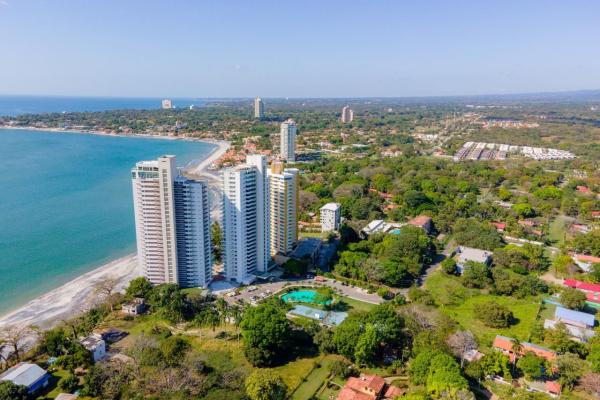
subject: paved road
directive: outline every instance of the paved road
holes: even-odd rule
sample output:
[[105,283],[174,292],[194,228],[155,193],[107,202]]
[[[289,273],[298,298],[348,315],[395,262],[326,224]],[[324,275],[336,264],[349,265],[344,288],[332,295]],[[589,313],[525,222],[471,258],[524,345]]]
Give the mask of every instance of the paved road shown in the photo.
[[[232,291],[218,293],[230,304],[234,304],[240,300],[251,304],[255,299],[265,298],[278,292],[285,287],[296,286],[328,286],[343,294],[344,296],[361,301],[374,304],[380,304],[384,301],[381,297],[374,293],[369,293],[364,289],[357,287],[344,285],[340,282],[333,279],[326,278],[325,282],[318,282],[313,279],[302,279],[282,280],[274,282],[262,283],[258,283],[244,288],[240,295],[228,297],[227,293]],[[254,290],[248,290],[253,286],[257,288]]]

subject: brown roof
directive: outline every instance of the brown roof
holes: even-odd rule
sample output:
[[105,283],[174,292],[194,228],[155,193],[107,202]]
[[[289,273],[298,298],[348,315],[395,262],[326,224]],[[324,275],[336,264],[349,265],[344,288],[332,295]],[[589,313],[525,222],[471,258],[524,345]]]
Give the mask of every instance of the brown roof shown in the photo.
[[384,398],[389,399],[393,399],[396,397],[402,396],[404,393],[404,391],[396,386],[390,385],[386,391],[384,395]]
[[422,227],[424,226],[432,221],[431,217],[424,215],[420,215],[407,222],[410,224],[415,226]]
[[368,395],[368,394],[357,391],[354,390],[348,387],[344,387],[340,392],[338,395],[337,400],[374,400],[377,398],[374,396]]

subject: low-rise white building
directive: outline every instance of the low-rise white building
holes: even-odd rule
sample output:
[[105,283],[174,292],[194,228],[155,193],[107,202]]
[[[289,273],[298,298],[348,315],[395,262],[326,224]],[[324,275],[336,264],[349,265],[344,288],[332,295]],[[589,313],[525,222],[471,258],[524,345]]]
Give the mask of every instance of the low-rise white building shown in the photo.
[[88,350],[92,353],[93,357],[93,361],[96,362],[102,359],[106,356],[106,346],[105,342],[100,334],[92,333],[92,334],[80,340],[80,344],[81,344]]
[[491,260],[492,252],[488,251],[464,246],[461,246],[456,249],[457,258],[456,259],[457,268],[460,274],[462,274],[468,262],[474,262],[484,264],[489,266]]
[[341,222],[341,205],[338,203],[332,203],[334,202],[326,204],[320,208],[320,214],[321,230],[322,232],[335,231],[339,230]]

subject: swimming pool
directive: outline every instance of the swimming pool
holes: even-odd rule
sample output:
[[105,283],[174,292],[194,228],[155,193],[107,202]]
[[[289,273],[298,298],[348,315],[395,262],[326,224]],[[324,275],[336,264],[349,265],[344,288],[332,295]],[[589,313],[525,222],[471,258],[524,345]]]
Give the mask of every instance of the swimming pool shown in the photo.
[[297,290],[284,294],[281,298],[286,302],[298,302],[316,304],[330,304],[331,300],[326,301],[328,302],[317,301],[316,296],[317,296],[317,292],[313,290]]

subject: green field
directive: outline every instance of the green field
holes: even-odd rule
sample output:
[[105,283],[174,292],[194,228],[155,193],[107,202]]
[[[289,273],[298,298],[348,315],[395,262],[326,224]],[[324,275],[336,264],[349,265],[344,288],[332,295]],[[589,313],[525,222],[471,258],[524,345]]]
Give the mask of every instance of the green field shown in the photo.
[[331,355],[327,355],[319,359],[318,364],[292,394],[291,399],[294,400],[308,400],[314,395],[325,382],[330,373],[330,364],[339,356]]
[[[449,290],[457,290],[456,300],[450,304],[440,306],[440,310],[458,322],[463,329],[470,330],[476,337],[481,345],[486,347],[490,346],[495,336],[499,334],[525,341],[529,339],[530,333],[535,323],[541,300],[537,297],[517,299],[511,297],[491,295],[475,289],[465,289],[460,287],[460,278],[447,276],[440,272],[435,272],[426,282],[426,287],[439,304],[441,298],[446,304]],[[517,322],[508,328],[503,329],[486,327],[477,317],[477,307],[488,301],[492,301],[510,308]]]

